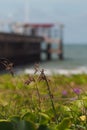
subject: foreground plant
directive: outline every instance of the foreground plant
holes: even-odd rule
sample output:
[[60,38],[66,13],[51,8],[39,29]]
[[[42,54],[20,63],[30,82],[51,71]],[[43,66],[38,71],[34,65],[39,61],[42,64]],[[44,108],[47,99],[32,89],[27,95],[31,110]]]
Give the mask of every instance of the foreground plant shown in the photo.
[[0,66],[2,66],[2,68],[3,68],[8,71],[9,71],[12,76],[14,76],[13,67],[13,63],[11,62],[6,58],[0,58]]
[[[73,80],[74,83],[74,76],[70,77],[58,76],[57,74],[55,80],[53,76],[52,75],[52,79],[54,79],[54,84],[57,83],[56,86],[51,84],[52,82],[49,78],[45,73],[44,69],[40,69],[39,65],[37,63],[34,67],[34,74],[32,75],[28,75],[26,80],[25,81],[26,76],[27,75],[18,77],[20,76],[13,78],[11,78],[11,76],[6,77],[2,76],[2,79],[0,76],[0,86],[7,86],[7,90],[5,87],[4,89],[0,91],[0,119],[4,119],[5,120],[0,120],[0,130],[51,130],[87,130],[87,93],[83,91],[79,88],[78,84],[70,85]],[[9,68],[11,62],[5,61],[2,62],[6,70],[11,71],[12,68]],[[78,75],[77,79],[79,79],[83,82],[83,81]],[[46,89],[44,95],[43,94],[44,89]],[[87,76],[83,76],[83,78],[86,77]],[[8,79],[9,79],[9,83],[8,84]],[[66,85],[66,81],[68,82]],[[49,106],[49,102],[50,100],[50,104]],[[77,82],[77,80],[76,79],[76,84]],[[6,69],[7,66],[8,69]],[[22,81],[23,78],[23,82]]]
[[58,123],[58,118],[55,107],[53,99],[53,94],[51,92],[49,83],[47,78],[44,72],[44,68],[43,70],[42,68],[41,73],[39,77],[39,81],[40,81],[44,80],[46,83],[48,94],[50,98],[51,104],[54,114],[55,120],[56,118],[56,123]]

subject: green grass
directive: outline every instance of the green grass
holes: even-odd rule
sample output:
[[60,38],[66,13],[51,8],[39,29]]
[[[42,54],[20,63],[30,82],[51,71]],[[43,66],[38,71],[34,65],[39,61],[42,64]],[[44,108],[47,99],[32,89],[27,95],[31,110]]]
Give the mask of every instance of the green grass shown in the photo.
[[[45,80],[44,81],[43,76],[40,82],[39,77],[38,75],[30,75],[30,77],[26,75],[19,75],[12,77],[11,75],[5,74],[4,75],[0,75],[0,119],[3,119],[8,120],[12,115],[18,116],[24,119],[25,120],[31,121],[36,124],[40,124],[38,129],[42,128],[43,125],[44,130],[51,130],[52,128],[55,130],[62,130],[67,128],[67,130],[82,130],[87,129],[87,116],[86,118],[87,110],[87,75],[84,74],[78,75],[67,76],[61,75],[46,76],[48,82],[49,88],[48,87],[47,89],[47,84]],[[35,81],[30,81],[30,79],[31,76]],[[25,84],[26,81],[28,81],[31,83],[29,84]],[[55,110],[53,110],[52,101],[55,108]],[[50,88],[51,94],[52,95],[49,94],[49,90]],[[67,126],[63,124],[66,122]]]

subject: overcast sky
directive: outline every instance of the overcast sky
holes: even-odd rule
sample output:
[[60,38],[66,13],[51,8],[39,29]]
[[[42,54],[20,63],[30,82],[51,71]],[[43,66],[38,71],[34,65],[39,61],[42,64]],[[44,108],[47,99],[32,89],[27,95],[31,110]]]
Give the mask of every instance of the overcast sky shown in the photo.
[[[45,23],[43,22],[51,23],[55,23],[60,22],[64,24],[65,25],[64,30],[64,43],[87,43],[87,0],[0,0],[0,17],[1,21],[5,20],[5,21],[9,19],[10,20],[13,22],[14,21],[22,22],[26,21],[40,23],[40,22]],[[28,12],[26,15],[26,8],[27,7]]]

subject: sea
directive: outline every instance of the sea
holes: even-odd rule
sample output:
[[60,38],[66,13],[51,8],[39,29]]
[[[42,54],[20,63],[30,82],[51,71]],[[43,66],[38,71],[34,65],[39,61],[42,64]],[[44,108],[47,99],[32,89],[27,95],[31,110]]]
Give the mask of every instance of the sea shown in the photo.
[[[49,61],[46,60],[46,54],[44,53],[41,54],[42,62],[38,62],[39,65],[41,69],[44,69],[46,74],[61,74],[66,75],[75,74],[79,74],[86,73],[87,75],[87,45],[85,44],[64,44],[63,49],[64,60],[59,60],[58,55],[59,54],[53,53],[51,56],[51,60]],[[27,64],[26,66],[22,66],[15,69],[15,71],[17,74],[24,73],[28,73],[26,74],[31,73],[31,75],[34,71],[34,64]],[[55,49],[59,46],[53,44],[52,47],[54,49]],[[45,48],[45,46],[42,46],[42,48]]]

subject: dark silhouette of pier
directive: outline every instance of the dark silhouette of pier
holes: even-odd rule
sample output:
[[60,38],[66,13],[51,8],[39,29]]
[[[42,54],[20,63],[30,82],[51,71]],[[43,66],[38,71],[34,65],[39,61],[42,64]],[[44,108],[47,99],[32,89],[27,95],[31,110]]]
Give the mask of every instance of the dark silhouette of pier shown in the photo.
[[[57,36],[53,38],[51,35],[54,24],[25,24],[21,26],[25,29],[24,30],[23,34],[15,33],[14,32],[8,33],[2,32],[4,33],[0,33],[0,58],[5,58],[10,59],[16,64],[25,64],[25,63],[41,61],[42,60],[40,55],[43,51],[46,55],[46,60],[52,60],[52,56],[51,58],[52,53],[56,53],[58,56],[60,61],[64,59],[63,48],[63,26],[61,23],[59,26],[59,30],[54,31],[54,35]],[[41,46],[42,42],[45,42],[46,46],[46,49],[41,49]],[[57,44],[58,47],[56,49],[52,49],[52,44]],[[58,36],[58,32],[59,34],[59,39]]]

